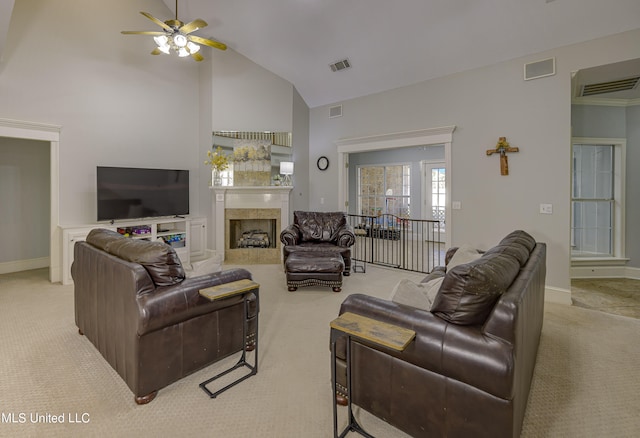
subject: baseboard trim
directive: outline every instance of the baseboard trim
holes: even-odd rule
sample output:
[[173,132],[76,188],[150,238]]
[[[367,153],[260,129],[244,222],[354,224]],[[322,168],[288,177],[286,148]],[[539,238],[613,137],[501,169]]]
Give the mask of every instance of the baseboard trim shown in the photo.
[[44,257],[40,258],[6,262],[0,263],[0,274],[4,274],[42,268],[49,267],[50,263],[49,257]]
[[628,267],[625,268],[625,274],[626,272],[625,278],[640,280],[640,268]]
[[568,305],[572,304],[571,294],[571,290],[545,286],[545,301],[555,303]]
[[640,279],[640,269],[631,267],[619,266],[577,266],[571,268],[570,274],[572,279],[606,278],[623,278]]

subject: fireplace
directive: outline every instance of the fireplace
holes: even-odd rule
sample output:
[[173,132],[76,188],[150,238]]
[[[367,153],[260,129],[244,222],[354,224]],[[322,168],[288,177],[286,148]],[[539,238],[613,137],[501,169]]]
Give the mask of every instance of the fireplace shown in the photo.
[[232,208],[226,208],[225,213],[225,261],[229,263],[271,264],[280,262],[280,245],[279,238],[281,209]]
[[280,233],[289,223],[289,194],[292,187],[215,187],[214,217],[215,221],[216,241],[215,246],[217,252],[223,255],[225,263],[232,264],[281,264],[281,244],[279,238]]

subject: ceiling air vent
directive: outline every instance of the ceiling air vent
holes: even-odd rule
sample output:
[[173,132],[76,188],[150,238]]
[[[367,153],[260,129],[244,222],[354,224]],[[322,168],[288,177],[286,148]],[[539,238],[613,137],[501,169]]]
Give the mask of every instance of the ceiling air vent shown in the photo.
[[346,69],[351,67],[350,63],[348,59],[345,59],[334,63],[330,65],[331,70],[334,72]]
[[584,85],[582,89],[581,96],[588,96],[600,94],[611,93],[619,91],[625,91],[634,89],[640,80],[640,76],[635,76],[635,77],[613,81]]

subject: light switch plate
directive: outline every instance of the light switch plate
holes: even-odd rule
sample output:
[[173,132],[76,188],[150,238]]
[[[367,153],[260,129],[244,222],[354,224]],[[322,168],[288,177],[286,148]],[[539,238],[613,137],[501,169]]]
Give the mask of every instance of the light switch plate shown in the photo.
[[553,209],[552,204],[540,204],[540,214],[551,214],[553,213]]

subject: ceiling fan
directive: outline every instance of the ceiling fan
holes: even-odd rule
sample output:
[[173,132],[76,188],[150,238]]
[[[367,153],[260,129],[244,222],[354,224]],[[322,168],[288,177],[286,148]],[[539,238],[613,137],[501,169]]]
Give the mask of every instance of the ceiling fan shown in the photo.
[[193,35],[191,33],[208,25],[202,18],[194,20],[186,24],[178,19],[178,1],[176,0],[176,18],[163,22],[146,12],[139,12],[143,15],[161,27],[163,31],[121,31],[122,34],[148,35],[153,36],[157,46],[151,53],[153,55],[158,55],[162,53],[170,54],[172,50],[182,57],[190,56],[197,61],[201,61],[205,58],[199,53],[200,44],[226,51],[227,46],[217,41]]

